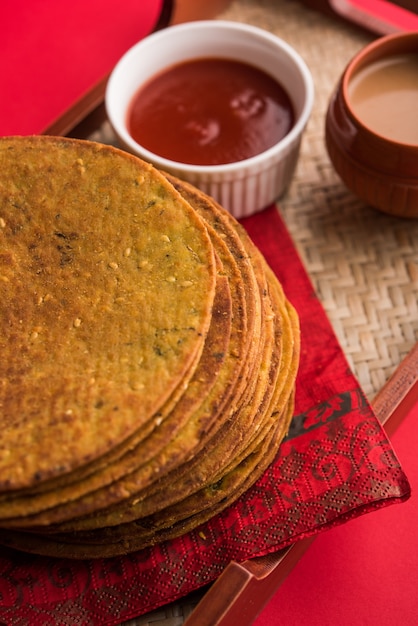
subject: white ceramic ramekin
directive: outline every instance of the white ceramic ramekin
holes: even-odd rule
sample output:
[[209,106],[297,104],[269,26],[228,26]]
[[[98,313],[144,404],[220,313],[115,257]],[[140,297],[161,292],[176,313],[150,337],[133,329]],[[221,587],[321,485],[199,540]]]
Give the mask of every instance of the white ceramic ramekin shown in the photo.
[[[108,82],[105,101],[108,118],[123,148],[152,163],[157,167],[193,184],[212,197],[237,218],[247,216],[264,208],[282,195],[292,179],[298,158],[302,136],[312,110],[314,96],[313,81],[309,70],[300,55],[287,43],[263,29],[235,22],[212,20],[194,22],[173,26],[149,36],[130,49],[120,60],[112,72]],[[294,106],[295,122],[289,133],[277,144],[256,156],[238,162],[221,165],[198,166],[171,161],[149,151],[133,140],[127,129],[127,112],[132,99],[142,84],[158,73],[176,63],[194,58],[215,57],[244,61],[267,72],[285,88]]]

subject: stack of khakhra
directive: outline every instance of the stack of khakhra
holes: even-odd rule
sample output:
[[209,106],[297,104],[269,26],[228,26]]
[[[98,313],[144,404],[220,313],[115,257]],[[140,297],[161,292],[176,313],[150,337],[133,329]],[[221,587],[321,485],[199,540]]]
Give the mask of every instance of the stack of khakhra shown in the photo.
[[291,422],[299,349],[298,319],[271,270],[237,221],[208,197],[192,187],[115,148],[82,141],[49,137],[0,138],[0,542],[17,549],[45,555],[75,558],[109,557],[130,552],[183,534],[203,523],[232,503],[257,480],[273,460]]

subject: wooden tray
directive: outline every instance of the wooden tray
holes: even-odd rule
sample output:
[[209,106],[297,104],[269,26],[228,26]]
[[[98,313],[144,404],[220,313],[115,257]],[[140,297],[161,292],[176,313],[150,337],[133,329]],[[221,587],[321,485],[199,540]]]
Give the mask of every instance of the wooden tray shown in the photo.
[[[245,617],[245,623],[250,624],[269,600],[315,538],[307,538],[287,548],[266,556],[245,561],[241,563],[231,562],[218,579],[204,595],[185,622],[185,626],[234,626]],[[417,343],[371,403],[379,420],[384,426],[390,437],[412,405],[418,404],[418,345]],[[45,130],[44,134],[65,135],[81,138],[86,138],[99,129],[106,119],[103,101],[106,79],[95,85],[83,99],[79,101],[62,117]],[[138,622],[130,620],[130,626],[147,624],[145,615]]]

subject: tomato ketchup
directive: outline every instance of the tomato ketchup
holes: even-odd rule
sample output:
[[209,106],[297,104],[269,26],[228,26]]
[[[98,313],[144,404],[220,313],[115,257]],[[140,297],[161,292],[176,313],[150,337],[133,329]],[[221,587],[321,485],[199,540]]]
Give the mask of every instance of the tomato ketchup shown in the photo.
[[244,160],[263,152],[285,137],[294,124],[294,111],[289,95],[279,82],[261,69],[241,61],[219,58],[201,58],[179,63],[156,75],[140,88],[133,98],[128,114],[128,129],[134,140],[150,151],[162,157],[178,162],[197,165],[216,165]]

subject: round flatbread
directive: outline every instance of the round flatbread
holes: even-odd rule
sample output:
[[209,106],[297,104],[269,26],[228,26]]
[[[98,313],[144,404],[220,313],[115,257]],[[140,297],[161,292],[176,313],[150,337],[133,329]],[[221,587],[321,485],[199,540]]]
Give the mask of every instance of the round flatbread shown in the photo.
[[0,234],[2,242],[0,260],[0,433],[0,492],[23,488],[66,473],[108,452],[152,418],[170,397],[191,376],[209,328],[216,283],[215,254],[204,223],[158,171],[138,159],[113,148],[89,142],[48,137],[0,138]]
[[[3,407],[7,402],[9,413],[0,414],[0,425],[6,426],[6,437],[0,437],[0,456],[22,432],[25,452],[34,458],[23,462],[20,450],[13,455],[24,467],[11,471],[6,452],[0,458],[0,542],[29,552],[74,558],[114,557],[188,532],[231,504],[258,479],[273,460],[291,422],[300,349],[298,319],[280,284],[243,228],[220,205],[197,189],[117,150],[74,140],[14,138],[0,141],[0,155],[11,172],[18,153],[24,166],[5,186],[0,223],[11,256],[3,259],[5,291],[10,296],[3,308],[11,333],[4,342],[8,363],[3,370]],[[39,370],[40,398],[34,400],[36,360],[49,348],[50,360]],[[34,407],[21,422],[16,390],[21,390]],[[32,277],[25,295],[19,285],[16,259],[23,268],[21,276]],[[64,450],[63,459],[56,448],[41,455],[52,443],[49,426]],[[59,201],[61,208],[59,221],[67,227],[57,230],[52,206]],[[37,325],[29,343],[23,329],[36,318]],[[11,349],[16,340],[22,353],[19,357],[12,366]],[[57,319],[40,315],[50,301]],[[86,224],[81,206],[88,207],[92,223]],[[67,426],[67,436],[80,439],[70,446],[62,433]],[[50,375],[53,394],[47,395],[46,375]],[[108,416],[108,396],[117,410]],[[43,442],[34,436],[35,427],[46,436]],[[73,403],[65,414],[60,406],[71,399]],[[72,323],[76,307],[84,312]],[[39,298],[48,284],[50,296]],[[93,399],[95,409],[104,413],[91,416]],[[65,300],[70,312],[57,306]],[[45,171],[50,172],[52,184],[46,182]],[[18,323],[20,300],[24,305]],[[58,352],[65,345],[65,359]],[[99,417],[107,427],[99,429]]]

